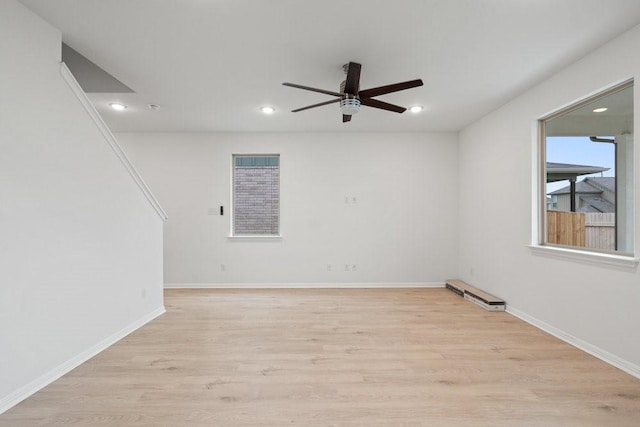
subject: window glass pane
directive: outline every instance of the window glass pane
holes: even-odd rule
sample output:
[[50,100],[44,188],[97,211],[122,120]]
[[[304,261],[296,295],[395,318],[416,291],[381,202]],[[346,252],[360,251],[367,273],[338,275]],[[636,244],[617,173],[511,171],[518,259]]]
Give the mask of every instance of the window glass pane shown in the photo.
[[278,166],[279,161],[279,157],[275,156],[235,156],[235,166]]
[[545,228],[542,238],[544,244],[567,246],[596,251],[633,253],[633,84],[627,84],[578,105],[542,122],[545,163],[545,199],[543,216]]
[[233,236],[252,235],[256,236],[265,235],[279,235],[279,156],[234,156],[233,197]]

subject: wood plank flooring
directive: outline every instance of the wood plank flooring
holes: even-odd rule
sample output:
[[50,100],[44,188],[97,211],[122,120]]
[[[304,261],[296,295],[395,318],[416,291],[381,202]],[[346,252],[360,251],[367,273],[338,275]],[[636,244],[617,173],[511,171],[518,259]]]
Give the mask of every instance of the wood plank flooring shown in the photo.
[[0,416],[0,426],[286,426],[640,426],[640,381],[503,312],[488,312],[444,289],[283,289],[275,290],[166,290],[166,313]]

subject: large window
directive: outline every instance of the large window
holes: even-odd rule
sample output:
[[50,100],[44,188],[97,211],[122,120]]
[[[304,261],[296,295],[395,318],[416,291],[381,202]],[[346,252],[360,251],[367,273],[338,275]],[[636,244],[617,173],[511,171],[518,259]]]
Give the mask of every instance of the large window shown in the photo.
[[233,213],[232,236],[278,236],[280,232],[280,193],[279,189],[280,163],[279,155],[233,155]]
[[633,82],[630,81],[557,112],[540,120],[541,150],[544,161],[541,167],[543,180],[540,243],[546,245],[575,248],[591,251],[630,254],[634,253],[633,206],[633,163],[634,159],[633,116]]

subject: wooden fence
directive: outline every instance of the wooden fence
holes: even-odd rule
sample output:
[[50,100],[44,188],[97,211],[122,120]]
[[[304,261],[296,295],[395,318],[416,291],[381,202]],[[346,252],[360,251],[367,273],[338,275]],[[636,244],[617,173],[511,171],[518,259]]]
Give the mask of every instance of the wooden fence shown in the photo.
[[595,249],[610,250],[615,250],[615,213],[579,213],[549,210],[547,213],[547,242],[555,244]]
[[585,235],[585,241],[586,247],[614,251],[616,239],[615,213],[585,213],[585,226],[586,230]]
[[585,247],[585,213],[579,213],[548,210],[547,213],[547,242],[550,243],[570,246]]

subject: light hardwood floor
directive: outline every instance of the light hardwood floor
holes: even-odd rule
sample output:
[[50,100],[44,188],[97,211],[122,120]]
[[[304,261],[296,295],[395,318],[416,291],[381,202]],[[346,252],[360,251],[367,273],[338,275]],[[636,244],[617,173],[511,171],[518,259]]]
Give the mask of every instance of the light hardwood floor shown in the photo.
[[316,426],[640,426],[640,381],[548,335],[506,313],[488,312],[444,289],[313,289],[301,290],[166,290],[167,313],[0,416],[0,426],[278,426],[293,425]]

